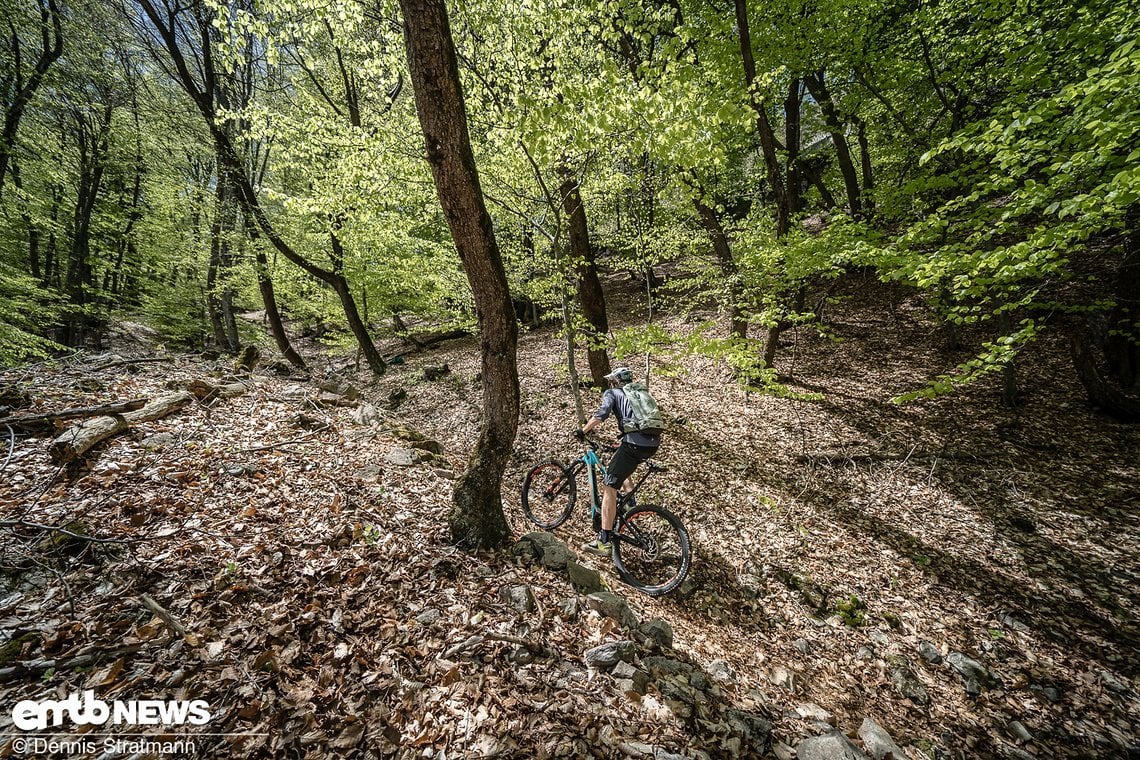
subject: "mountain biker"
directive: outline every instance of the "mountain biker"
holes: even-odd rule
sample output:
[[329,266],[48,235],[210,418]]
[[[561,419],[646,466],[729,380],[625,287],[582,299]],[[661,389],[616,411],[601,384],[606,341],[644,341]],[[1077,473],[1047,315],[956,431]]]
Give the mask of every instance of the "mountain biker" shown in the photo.
[[611,536],[616,518],[617,510],[618,488],[625,484],[628,490],[628,479],[638,465],[648,460],[656,453],[661,441],[660,434],[648,434],[636,430],[626,431],[626,423],[634,418],[632,407],[621,387],[633,381],[633,372],[627,367],[619,367],[604,377],[609,381],[610,387],[604,391],[601,405],[583,427],[574,433],[579,440],[584,440],[586,435],[604,422],[611,414],[615,412],[622,441],[609,463],[603,483],[603,494],[601,514],[601,529],[596,540],[583,545],[583,550],[601,556],[611,557],[612,549]]

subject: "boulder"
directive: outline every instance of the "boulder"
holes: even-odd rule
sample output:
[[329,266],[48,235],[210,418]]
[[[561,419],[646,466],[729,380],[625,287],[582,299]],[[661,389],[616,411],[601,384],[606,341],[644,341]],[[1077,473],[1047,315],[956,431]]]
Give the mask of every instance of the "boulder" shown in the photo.
[[645,694],[650,682],[650,677],[646,672],[625,661],[618,661],[611,670],[611,675],[617,680],[619,688],[626,693],[635,693],[639,695]]
[[796,747],[796,760],[868,760],[867,755],[858,748],[842,733],[838,731],[833,731],[826,734],[802,740]]
[[585,566],[574,560],[568,560],[567,565],[567,570],[571,583],[579,590],[585,593],[601,592],[607,589],[606,585],[600,573],[593,569]]
[[963,681],[967,692],[970,696],[977,696],[985,689],[995,685],[997,679],[980,663],[961,652],[950,652],[945,659],[948,666],[960,675]]
[[930,703],[930,698],[924,686],[914,673],[908,660],[903,657],[889,657],[888,661],[890,665],[890,679],[899,695],[912,701],[918,705],[926,705]]
[[402,467],[411,467],[431,457],[425,452],[408,448],[398,448],[390,451],[385,455],[385,461],[391,464]]
[[605,616],[619,621],[622,626],[628,629],[636,629],[638,622],[636,616],[630,608],[627,601],[622,597],[607,591],[602,591],[589,594],[587,598],[587,603],[590,608]]
[[526,613],[533,612],[536,608],[536,601],[534,593],[530,586],[522,585],[505,586],[500,589],[499,594],[500,599],[512,607],[520,612]]
[[657,618],[644,623],[640,626],[639,630],[643,635],[663,648],[668,649],[672,648],[674,639],[672,627],[667,621]]
[[919,643],[918,652],[923,660],[932,664],[937,664],[942,663],[943,659],[939,650],[931,641],[924,640]]
[[621,640],[600,645],[587,650],[584,654],[585,661],[590,667],[601,670],[608,671],[620,662],[632,663],[636,655],[636,647],[633,641]]
[[893,740],[889,733],[873,720],[869,718],[865,718],[859,730],[859,735],[866,750],[874,760],[906,760],[906,754]]

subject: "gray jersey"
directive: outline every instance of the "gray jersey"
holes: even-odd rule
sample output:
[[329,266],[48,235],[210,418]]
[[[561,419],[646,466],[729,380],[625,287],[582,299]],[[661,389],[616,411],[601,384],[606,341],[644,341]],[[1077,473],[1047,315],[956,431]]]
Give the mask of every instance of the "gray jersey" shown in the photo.
[[647,435],[638,431],[625,432],[625,422],[634,418],[632,407],[621,389],[610,388],[605,391],[603,397],[601,405],[593,415],[596,419],[604,420],[614,413],[625,441],[637,446],[656,447],[660,445],[660,435]]

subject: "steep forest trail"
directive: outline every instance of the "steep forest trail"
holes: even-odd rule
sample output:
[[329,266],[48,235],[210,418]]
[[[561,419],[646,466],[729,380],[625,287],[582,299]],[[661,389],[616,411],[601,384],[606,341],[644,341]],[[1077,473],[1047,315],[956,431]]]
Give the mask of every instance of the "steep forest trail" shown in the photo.
[[[253,734],[200,739],[198,756],[633,757],[754,756],[763,731],[748,715],[768,718],[777,754],[834,726],[852,736],[869,716],[913,757],[1131,757],[1140,747],[1138,628],[1140,601],[1140,430],[1097,417],[1083,401],[1060,343],[1048,339],[1021,357],[1026,406],[1016,412],[1000,408],[995,380],[936,401],[897,407],[887,400],[957,363],[909,293],[853,277],[840,284],[827,318],[828,338],[789,332],[780,369],[794,359],[792,390],[824,394],[813,402],[744,394],[715,360],[692,356],[674,377],[655,370],[652,390],[677,423],[659,457],[672,470],[647,484],[647,493],[685,518],[697,555],[689,594],[654,601],[620,586],[604,563],[590,560],[642,621],[663,620],[673,629],[673,646],[656,648],[657,661],[686,662],[692,705],[660,683],[639,699],[583,661],[585,650],[629,636],[619,623],[588,607],[566,579],[511,550],[467,555],[447,546],[450,473],[461,468],[478,423],[478,358],[474,341],[455,341],[407,358],[377,382],[360,381],[365,402],[400,404],[393,413],[320,405],[315,384],[256,372],[242,395],[199,403],[107,442],[86,466],[53,466],[46,438],[20,438],[0,481],[5,537],[0,550],[0,733],[11,733],[9,709],[15,702],[90,688],[106,699],[203,698],[215,709],[210,731]],[[524,409],[505,492],[516,533],[529,532],[513,502],[525,466],[543,457],[573,453],[574,409],[565,381],[564,345],[554,329],[525,332],[518,350]],[[226,367],[224,363],[174,356],[172,364],[121,365],[93,374],[86,359],[5,374],[28,388],[37,410],[150,396]],[[614,278],[607,282],[614,325],[644,318],[642,296]],[[414,430],[442,444],[443,454],[406,468],[400,457],[421,458]],[[588,537],[582,510],[559,534],[572,548]],[[122,543],[91,543],[31,526],[57,525]],[[700,316],[658,315],[667,328],[683,329]],[[423,369],[447,363],[450,372],[428,381]]]

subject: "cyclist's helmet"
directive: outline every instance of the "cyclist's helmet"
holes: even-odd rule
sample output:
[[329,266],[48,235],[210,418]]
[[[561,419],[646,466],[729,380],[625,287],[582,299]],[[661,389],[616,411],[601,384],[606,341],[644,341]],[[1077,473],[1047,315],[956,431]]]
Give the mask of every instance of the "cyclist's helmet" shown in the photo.
[[604,377],[608,380],[615,380],[623,384],[632,382],[633,378],[633,372],[627,367],[618,367]]

